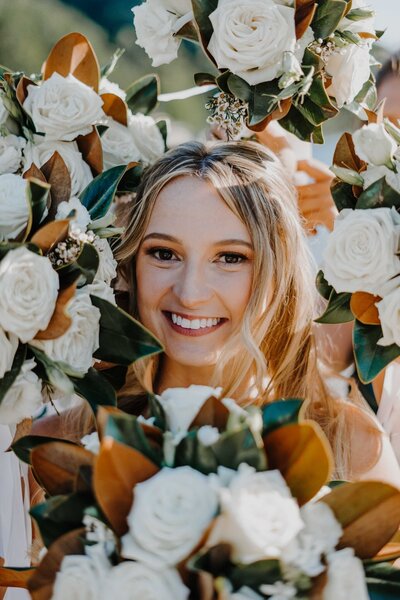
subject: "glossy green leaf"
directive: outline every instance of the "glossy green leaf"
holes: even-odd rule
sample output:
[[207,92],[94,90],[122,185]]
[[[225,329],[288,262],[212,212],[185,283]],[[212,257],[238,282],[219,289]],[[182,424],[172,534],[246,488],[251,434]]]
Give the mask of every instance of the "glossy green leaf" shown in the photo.
[[[312,123],[294,105],[293,104],[289,112],[286,116],[279,120],[280,125],[300,139],[306,141],[314,141],[313,136],[316,126]],[[318,136],[318,143],[320,143],[320,136]]]
[[57,270],[60,280],[61,287],[66,288],[78,279],[78,285],[80,286],[92,283],[98,269],[99,263],[99,256],[95,247],[91,244],[85,243],[82,247],[80,253],[74,261],[58,268]]
[[156,122],[156,125],[160,132],[163,138],[164,144],[164,150],[167,151],[167,136],[168,132],[167,127],[167,123],[165,120],[161,120]]
[[357,203],[357,199],[354,195],[352,185],[341,181],[337,179],[334,179],[331,188],[331,193],[336,206],[339,211],[340,211],[346,208],[354,209]]
[[155,74],[150,74],[141,78],[130,85],[126,91],[126,101],[129,107],[134,114],[137,113],[148,114],[157,106],[159,90],[159,77]]
[[73,393],[73,387],[68,375],[76,376],[80,375],[69,365],[60,361],[55,361],[49,358],[47,354],[35,346],[29,345],[30,350],[34,355],[37,362],[43,367],[44,371],[41,375],[42,378],[57,389],[62,391],[67,394]]
[[385,562],[375,564],[373,562],[364,566],[367,577],[381,580],[383,581],[394,582],[400,585],[400,569],[399,569]]
[[231,93],[241,100],[248,102],[250,101],[253,94],[254,94],[254,90],[245,80],[238,76],[230,73],[227,83],[229,89]]
[[343,17],[347,7],[347,4],[345,0],[320,0],[314,17],[311,26],[316,39],[320,38],[324,39],[334,32],[340,21]]
[[258,448],[257,443],[251,431],[247,427],[237,431],[222,433],[218,441],[211,446],[216,457],[219,465],[236,470],[243,461],[258,470],[264,470],[266,467],[266,459],[264,450]]
[[304,101],[299,103],[297,106],[298,110],[312,123],[317,126],[323,123],[327,120],[334,117],[338,113],[338,109],[333,106],[326,91],[323,79],[319,76],[313,78],[313,80],[307,95],[305,96]]
[[71,377],[71,381],[73,382],[75,392],[80,396],[87,400],[87,401],[95,414],[98,406],[117,406],[116,395],[114,388],[102,374],[94,368],[90,368],[88,372],[82,377]]
[[117,441],[127,445],[135,449],[158,465],[161,465],[162,457],[162,453],[161,448],[156,448],[150,444],[136,416],[125,414],[110,414],[107,420],[104,435],[109,436]]
[[274,402],[266,405],[262,408],[263,426],[263,435],[264,435],[278,428],[291,423],[297,423],[299,419],[299,413],[303,403],[301,399],[288,399]]
[[65,439],[36,435],[27,435],[29,436],[24,436],[18,439],[11,447],[13,451],[18,457],[22,461],[28,464],[31,464],[31,453],[32,449],[36,448],[37,446],[56,441],[60,441],[73,444],[74,443]]
[[101,69],[100,74],[101,72],[101,77],[109,77],[109,75],[111,75],[115,68],[117,64],[119,59],[122,57],[125,52],[125,48],[117,48],[115,52],[113,54],[109,62],[104,65]]
[[28,182],[26,190],[30,215],[28,225],[24,235],[24,240],[26,240],[29,234],[37,230],[43,218],[44,213],[46,209],[49,197],[50,190],[50,186],[47,184],[38,180],[28,179]]
[[126,170],[126,165],[120,165],[111,168],[100,174],[92,180],[80,195],[80,200],[83,205],[88,211],[92,220],[98,219],[104,216],[108,211],[113,201],[120,182]]
[[113,387],[117,392],[124,386],[126,379],[127,367],[118,365],[117,366],[102,370],[101,373]]
[[213,451],[211,446],[205,446],[197,439],[197,430],[192,430],[187,435],[178,445],[176,449],[174,466],[176,467],[188,465],[194,469],[205,474],[213,473],[217,472],[218,465],[218,461]]
[[263,122],[266,118],[271,113],[278,108],[278,98],[275,96],[270,96],[263,94],[264,95],[254,92],[251,96],[248,103],[249,121],[249,126],[255,126]]
[[221,91],[225,92],[226,93],[230,93],[230,90],[228,86],[228,79],[229,79],[231,75],[230,71],[227,70],[222,73],[216,77],[216,83]]
[[317,275],[316,280],[316,286],[319,293],[325,300],[329,300],[330,297],[332,292],[333,288],[327,281],[325,278],[322,270],[320,270]]
[[20,343],[16,351],[11,368],[8,372],[7,370],[0,380],[0,405],[11,386],[12,386],[21,370],[21,369],[26,357],[27,346]]
[[161,404],[158,400],[154,394],[150,393],[148,395],[148,400],[150,415],[155,418],[154,425],[164,431],[166,430],[166,419],[165,412]]
[[[137,189],[141,182],[143,173],[143,165],[137,165],[127,170],[121,179],[118,188],[118,192],[136,192]],[[164,121],[160,122],[163,123]]]
[[399,600],[400,596],[400,584],[396,582],[389,582],[378,580],[371,578],[367,577],[366,581],[367,585],[368,592],[370,600]]
[[278,581],[282,581],[283,576],[279,560],[275,559],[265,559],[246,565],[239,565],[234,567],[229,573],[229,579],[232,583],[236,591],[242,587],[249,587],[253,589],[257,589],[262,585],[273,584]]
[[216,76],[208,73],[199,72],[194,75],[194,79],[195,83],[199,86],[215,84],[216,82]]
[[333,289],[332,291],[325,312],[318,318],[314,322],[326,324],[332,324],[345,323],[354,320],[354,316],[350,308],[351,293],[341,293],[337,294]]
[[[206,51],[213,32],[213,28],[209,16],[218,6],[218,0],[192,0],[192,6],[194,17],[200,31],[201,43]],[[207,53],[211,60],[216,61]]]
[[89,495],[81,494],[77,494],[54,496],[47,501],[31,508],[30,513],[37,523],[45,546],[48,547],[57,539],[62,535],[72,530],[82,526],[82,521],[85,509],[93,503],[93,498]]
[[365,325],[356,320],[353,333],[353,342],[355,359],[357,370],[360,380],[364,383],[369,383],[389,364],[400,355],[400,347],[395,344],[388,346],[381,346],[377,344],[378,340],[382,337],[382,330],[380,326]]
[[8,242],[0,242],[0,260],[4,258],[9,251],[16,249],[22,246],[26,247],[29,250],[37,254],[42,255],[40,248],[34,244],[28,242],[24,244],[17,242],[12,242],[6,241]]
[[393,206],[400,209],[400,194],[391,187],[386,181],[385,176],[371,185],[360,194],[355,208],[360,209],[375,208],[388,207],[389,208]]
[[104,361],[128,366],[140,358],[154,354],[162,351],[162,346],[154,336],[137,321],[121,309],[109,302],[96,296],[91,296],[92,302],[94,306],[98,307],[101,313],[100,326],[100,346],[94,356]]

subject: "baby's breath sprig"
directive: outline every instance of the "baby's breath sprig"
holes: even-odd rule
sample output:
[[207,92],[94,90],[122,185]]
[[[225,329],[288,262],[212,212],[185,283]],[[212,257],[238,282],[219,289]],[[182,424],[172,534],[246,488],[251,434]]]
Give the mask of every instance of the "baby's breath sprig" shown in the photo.
[[248,104],[231,94],[225,92],[221,92],[209,99],[205,106],[210,113],[207,119],[208,123],[217,125],[225,130],[227,135],[228,139],[238,139],[246,125],[246,121],[248,114]]

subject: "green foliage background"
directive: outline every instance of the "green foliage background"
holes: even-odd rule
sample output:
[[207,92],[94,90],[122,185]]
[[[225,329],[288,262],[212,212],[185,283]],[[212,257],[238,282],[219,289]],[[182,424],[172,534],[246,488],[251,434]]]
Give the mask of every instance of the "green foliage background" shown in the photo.
[[[152,72],[158,73],[161,80],[161,92],[171,92],[194,86],[193,73],[199,71],[210,70],[210,64],[201,52],[193,44],[183,43],[180,48],[178,61],[154,69],[144,50],[136,45],[131,9],[136,0],[113,0],[109,2],[101,0],[71,0],[67,3],[56,0],[0,0],[0,63],[13,70],[22,70],[28,73],[38,72],[50,49],[61,36],[73,31],[79,31],[88,37],[94,47],[101,64],[107,63],[117,47],[125,48],[126,52],[119,62],[111,78],[125,88],[133,81],[145,74]],[[204,126],[206,116],[204,106],[206,96],[199,96],[189,100],[161,104],[157,110],[157,115],[168,116],[186,123],[190,134],[197,134]]]

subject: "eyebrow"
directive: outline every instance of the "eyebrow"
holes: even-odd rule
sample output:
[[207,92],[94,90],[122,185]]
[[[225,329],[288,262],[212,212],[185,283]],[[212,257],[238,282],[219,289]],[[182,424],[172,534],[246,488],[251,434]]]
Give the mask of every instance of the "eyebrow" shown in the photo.
[[[175,237],[167,234],[159,233],[155,232],[147,234],[143,239],[143,243],[144,242],[150,239],[160,239],[183,245],[182,241]],[[238,245],[245,246],[252,250],[253,248],[252,244],[244,240],[233,238],[229,239],[221,240],[214,244],[214,246],[231,245]]]

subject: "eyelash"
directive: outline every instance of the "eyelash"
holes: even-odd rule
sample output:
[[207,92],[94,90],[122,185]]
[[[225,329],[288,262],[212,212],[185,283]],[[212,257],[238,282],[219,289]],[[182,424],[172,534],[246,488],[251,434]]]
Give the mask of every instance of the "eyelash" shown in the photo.
[[[161,258],[156,254],[162,252],[167,253],[172,256],[175,254],[173,251],[167,248],[159,247],[151,248],[146,251],[146,254],[153,256],[157,260],[161,262],[170,262],[173,258]],[[238,259],[237,262],[230,262],[224,261],[223,264],[230,265],[236,265],[241,264],[248,260],[248,257],[243,254],[239,253],[231,252],[225,252],[218,255],[219,258],[226,257],[235,258],[233,259]]]

